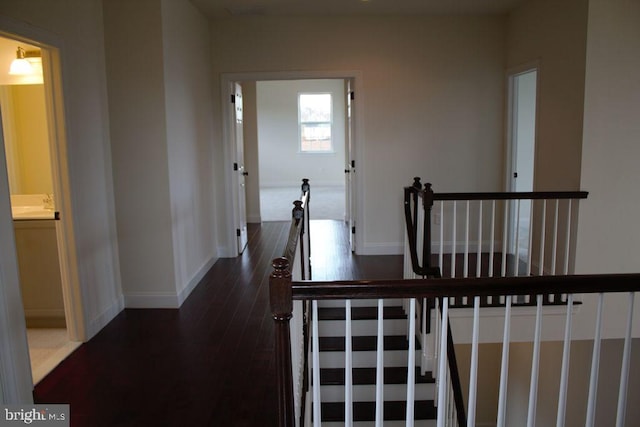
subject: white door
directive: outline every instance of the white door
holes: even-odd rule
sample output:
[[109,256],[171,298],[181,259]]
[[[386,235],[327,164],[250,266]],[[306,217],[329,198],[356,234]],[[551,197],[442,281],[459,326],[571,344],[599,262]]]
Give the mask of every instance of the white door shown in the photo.
[[347,221],[350,232],[350,248],[353,253],[356,249],[356,241],[355,237],[356,229],[355,219],[356,215],[355,208],[355,160],[354,156],[355,152],[354,144],[355,136],[355,95],[354,80],[350,78],[347,82],[347,118],[347,127],[346,156],[345,156],[347,163],[345,168],[346,182],[345,188],[346,204],[346,213]]
[[[509,178],[510,186],[509,190],[519,192],[532,192],[534,187],[534,166],[535,160],[537,69],[509,75],[510,115],[510,174]],[[529,240],[531,211],[532,207],[530,201],[521,201],[518,210],[515,204],[511,217],[512,253],[518,252],[516,259],[527,262],[529,255]]]
[[238,254],[242,254],[247,244],[248,239],[247,234],[246,201],[246,184],[245,179],[248,174],[245,170],[244,161],[243,119],[242,89],[239,83],[234,83],[234,89],[231,101],[234,103],[233,128],[236,156],[233,171],[236,184],[237,196],[236,229]]

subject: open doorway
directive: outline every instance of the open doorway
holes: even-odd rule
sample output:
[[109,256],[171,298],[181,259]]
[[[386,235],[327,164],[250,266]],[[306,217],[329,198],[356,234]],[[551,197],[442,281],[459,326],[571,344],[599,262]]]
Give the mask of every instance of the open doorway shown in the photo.
[[[62,113],[55,105],[53,82],[59,72],[51,57],[55,49],[5,34],[0,40],[0,125],[2,146],[5,156],[9,190],[7,204],[11,204],[15,247],[20,279],[20,290],[25,316],[33,382],[37,383],[79,345],[83,334],[81,311],[70,305],[72,289],[70,263],[65,227],[60,220],[61,199],[69,194],[62,175],[67,173],[61,166],[59,151],[61,146],[60,135],[64,135]],[[14,67],[14,63],[22,63],[22,69]]]
[[308,80],[256,81],[257,130],[260,204],[259,215],[262,221],[275,221],[290,220],[292,201],[299,198],[301,178],[309,178],[312,186],[313,204],[313,219],[345,220],[345,138],[346,134],[345,87],[343,79],[313,79]]
[[[529,69],[509,74],[508,78],[509,92],[509,129],[508,184],[508,191],[521,192],[532,192],[534,188],[537,92],[537,77],[538,73],[536,68]],[[531,200],[523,200],[514,204],[511,209],[510,224],[511,247],[509,253],[515,254],[514,259],[521,264],[517,271],[523,272],[527,271],[527,267],[531,262],[531,222],[533,206]]]

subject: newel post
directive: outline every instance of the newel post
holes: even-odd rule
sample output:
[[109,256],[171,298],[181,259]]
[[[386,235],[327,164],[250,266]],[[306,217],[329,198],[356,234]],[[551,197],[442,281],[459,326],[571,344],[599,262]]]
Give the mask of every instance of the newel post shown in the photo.
[[289,268],[289,261],[285,258],[275,258],[272,263],[274,269],[269,278],[271,312],[275,323],[276,372],[278,388],[278,399],[279,427],[293,427],[295,423],[291,350],[290,328],[289,323],[292,316],[293,307],[292,294],[292,277]]

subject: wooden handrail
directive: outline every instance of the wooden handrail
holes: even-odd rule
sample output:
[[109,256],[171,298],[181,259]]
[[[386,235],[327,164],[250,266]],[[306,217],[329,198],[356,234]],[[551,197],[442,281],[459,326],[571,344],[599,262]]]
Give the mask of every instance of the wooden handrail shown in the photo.
[[365,299],[396,298],[425,298],[508,295],[533,295],[555,293],[608,293],[640,291],[640,273],[627,274],[569,275],[469,278],[413,279],[343,281],[300,281],[292,282],[292,299],[297,300]]

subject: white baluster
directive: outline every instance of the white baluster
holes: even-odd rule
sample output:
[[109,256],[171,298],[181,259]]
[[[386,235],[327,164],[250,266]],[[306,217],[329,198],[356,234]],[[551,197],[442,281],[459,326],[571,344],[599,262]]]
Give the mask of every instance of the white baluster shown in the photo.
[[445,427],[446,417],[446,394],[448,386],[446,378],[447,378],[447,342],[448,338],[447,334],[448,328],[448,311],[449,303],[448,298],[442,298],[442,322],[440,330],[440,337],[438,377],[438,388],[437,427]]
[[416,299],[412,298],[410,301],[410,310],[409,317],[411,320],[409,330],[409,342],[407,371],[407,391],[406,414],[406,427],[413,427],[414,423],[414,411],[415,389],[415,326],[416,304]]
[[482,255],[482,249],[483,215],[483,201],[481,200],[479,201],[478,220],[478,238],[477,249],[476,272],[476,277],[481,277]]
[[347,299],[345,303],[345,381],[345,400],[344,404],[345,422],[345,426],[351,427],[353,423],[353,416],[352,412],[353,408],[352,389],[352,337],[351,322],[352,318],[351,307],[351,300]]
[[533,198],[530,202],[529,230],[528,231],[528,248],[527,253],[528,251],[527,268],[527,276],[530,276],[532,271],[532,263],[533,241],[533,231],[534,209],[534,202]]
[[443,265],[444,243],[444,201],[440,201],[440,234],[439,257],[439,267],[442,274],[443,271]]
[[629,308],[627,320],[627,325],[624,345],[623,356],[620,378],[620,384],[618,397],[616,423],[616,427],[624,427],[625,422],[629,372],[630,368],[631,344],[633,321],[634,303],[635,293],[630,291],[629,296]]
[[379,298],[378,303],[377,338],[377,349],[376,372],[376,410],[375,427],[382,427],[384,420],[384,327],[384,300]]
[[451,263],[451,276],[453,279],[456,275],[456,264],[457,230],[457,201],[454,200],[453,203],[452,226],[452,240]]
[[475,295],[474,302],[473,329],[472,332],[472,347],[470,367],[469,395],[468,400],[468,415],[467,426],[471,427],[475,426],[476,405],[477,397],[477,382],[478,360],[479,323],[480,303],[480,297]]
[[469,255],[469,231],[470,203],[468,199],[466,202],[465,229],[465,239],[464,254],[463,275],[464,279],[468,277]]
[[602,317],[603,302],[604,298],[604,293],[600,293],[598,296],[598,301],[596,323],[593,350],[588,399],[587,413],[585,427],[593,427],[595,424],[595,413],[597,397],[597,392],[599,368],[601,341]]
[[567,300],[567,311],[565,325],[565,330],[561,376],[558,401],[558,407],[556,427],[563,427],[565,422],[566,408],[566,398],[568,386],[568,379],[570,358],[572,318],[573,294],[569,294]]
[[529,402],[527,423],[527,427],[531,427],[535,426],[535,422],[537,405],[537,397],[539,372],[540,343],[542,323],[542,296],[540,293],[537,297],[536,324],[535,323],[534,342],[530,386]]
[[504,202],[503,234],[502,239],[503,244],[502,253],[502,260],[501,273],[502,277],[506,277],[507,267],[507,253],[509,249],[508,240],[508,226],[509,204],[506,199]]
[[552,256],[551,263],[552,261],[551,270],[551,274],[554,275],[556,274],[556,269],[557,247],[558,229],[559,207],[559,201],[557,198],[555,201],[554,223],[553,228]]
[[564,265],[563,275],[569,274],[569,259],[570,255],[571,233],[571,225],[572,205],[572,201],[570,198],[568,201],[567,215],[566,236],[565,248]]
[[498,414],[497,427],[505,427],[506,417],[507,389],[508,379],[509,352],[510,336],[511,298],[512,300],[511,294],[505,297],[505,317],[503,341],[500,382]]
[[488,266],[488,276],[493,278],[493,269],[495,246],[495,230],[496,208],[496,201],[492,200],[491,218],[490,237],[489,265]]
[[518,276],[519,270],[519,258],[520,244],[519,240],[520,232],[520,216],[521,200],[517,198],[516,203],[516,213],[515,217],[516,221],[515,230],[515,247],[514,256],[515,254],[514,276]]
[[542,222],[541,226],[540,245],[539,274],[540,276],[544,275],[545,250],[546,223],[546,200],[543,200],[542,211],[542,216],[541,218]]
[[321,426],[321,400],[320,373],[319,350],[318,314],[318,310],[317,301],[313,299],[312,304],[312,356],[313,364],[312,368],[313,382],[313,422],[314,426]]

